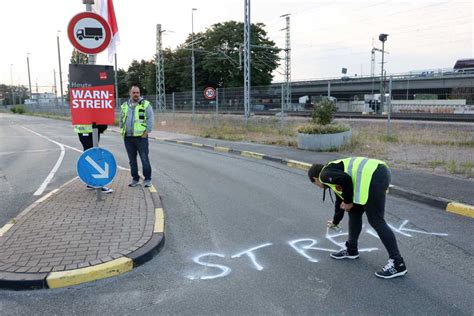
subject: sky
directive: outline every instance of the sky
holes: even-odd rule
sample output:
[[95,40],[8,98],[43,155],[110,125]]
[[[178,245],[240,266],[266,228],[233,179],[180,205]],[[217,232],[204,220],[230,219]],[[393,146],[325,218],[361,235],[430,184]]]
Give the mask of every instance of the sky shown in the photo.
[[[251,0],[251,21],[264,23],[268,36],[278,47],[285,48],[285,20],[281,15],[290,14],[291,46],[291,76],[293,81],[300,80],[341,76],[341,68],[347,68],[349,75],[369,75],[371,66],[371,50],[373,46],[382,48],[377,36],[381,33],[389,34],[385,47],[387,72],[392,74],[420,70],[452,68],[457,59],[474,58],[474,0],[413,0],[409,1],[365,0],[306,0]],[[2,2],[0,65],[0,83],[28,86],[27,57],[29,53],[31,77],[33,92],[51,92],[54,84],[54,69],[59,86],[59,68],[57,42],[58,34],[61,53],[62,80],[65,88],[67,81],[68,66],[73,48],[67,37],[67,25],[73,16],[86,10],[82,0],[50,0],[46,1],[17,0]],[[161,24],[163,30],[163,47],[174,49],[191,33],[191,12],[194,7],[194,32],[204,31],[214,23],[232,20],[244,21],[244,0],[179,0],[169,1],[147,0],[114,0],[115,9],[121,41],[117,49],[119,68],[127,69],[132,60],[151,60],[156,51],[156,24]],[[284,60],[274,74],[274,81],[283,81]],[[106,51],[98,55],[98,64],[110,64]],[[381,56],[377,52],[375,72],[379,74]]]

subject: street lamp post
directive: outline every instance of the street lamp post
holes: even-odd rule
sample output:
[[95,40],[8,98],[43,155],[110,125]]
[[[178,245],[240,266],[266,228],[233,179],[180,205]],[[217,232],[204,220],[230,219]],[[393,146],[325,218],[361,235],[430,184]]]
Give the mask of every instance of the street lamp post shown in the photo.
[[62,77],[62,71],[61,60],[60,49],[59,38],[59,34],[60,30],[58,30],[57,33],[57,45],[58,53],[59,71],[59,81],[61,96],[61,106],[65,105],[64,104],[63,84]]
[[[379,36],[379,39],[382,43],[382,55],[381,70],[381,74],[380,93],[381,99],[380,108],[378,112],[383,111],[385,94],[384,65],[384,44],[387,39],[388,35],[388,34],[381,33]],[[381,113],[376,113],[379,114]]]
[[30,101],[32,100],[32,96],[31,79],[30,72],[29,57],[30,53],[27,53],[27,64],[28,74],[29,88],[30,96],[29,94],[30,100]]
[[192,43],[191,41],[192,47],[192,55],[191,59],[192,65],[192,119],[194,119],[195,113],[195,101],[196,103],[195,96],[195,65],[194,46],[194,13],[197,9],[196,8],[192,8]]

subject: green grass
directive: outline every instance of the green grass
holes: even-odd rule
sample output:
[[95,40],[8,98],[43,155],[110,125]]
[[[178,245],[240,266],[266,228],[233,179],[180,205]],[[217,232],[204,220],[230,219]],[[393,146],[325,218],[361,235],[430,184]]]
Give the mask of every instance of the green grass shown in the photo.
[[468,177],[471,178],[473,175],[472,169],[474,168],[474,162],[469,161],[471,162],[467,162],[461,163],[459,164],[460,168],[460,171]]

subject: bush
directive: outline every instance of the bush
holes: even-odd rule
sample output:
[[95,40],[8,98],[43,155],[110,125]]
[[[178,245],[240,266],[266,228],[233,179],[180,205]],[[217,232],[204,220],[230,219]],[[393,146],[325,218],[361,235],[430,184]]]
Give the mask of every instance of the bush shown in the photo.
[[337,109],[336,105],[332,101],[328,99],[324,99],[324,100],[315,105],[313,109],[311,114],[312,118],[312,122],[315,124],[326,125],[330,124],[332,122],[334,114],[337,110]]
[[330,124],[326,125],[316,124],[311,124],[300,127],[298,130],[299,133],[310,134],[332,134],[345,132],[350,130],[350,126],[346,124]]
[[17,114],[21,114],[25,113],[25,109],[23,105],[18,105],[14,106],[10,109],[11,111],[12,112]]

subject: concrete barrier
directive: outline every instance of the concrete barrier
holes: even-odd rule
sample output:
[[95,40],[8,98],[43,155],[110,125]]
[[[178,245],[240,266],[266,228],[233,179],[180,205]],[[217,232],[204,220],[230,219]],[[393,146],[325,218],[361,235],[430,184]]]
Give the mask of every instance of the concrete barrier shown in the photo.
[[338,148],[347,143],[351,140],[352,135],[352,131],[351,130],[340,133],[330,134],[308,134],[298,133],[297,140],[298,145],[298,149],[311,150],[320,151],[325,150],[329,150]]

